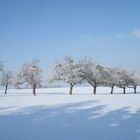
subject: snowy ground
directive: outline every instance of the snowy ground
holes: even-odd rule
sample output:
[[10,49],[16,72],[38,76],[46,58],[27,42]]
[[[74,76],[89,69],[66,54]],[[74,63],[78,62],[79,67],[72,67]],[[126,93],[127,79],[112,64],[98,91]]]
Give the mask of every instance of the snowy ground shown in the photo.
[[[78,87],[74,89],[74,95],[72,96],[68,95],[68,88],[41,89],[37,90],[38,94],[35,98],[31,93],[30,94],[31,90],[9,90],[9,94],[5,95],[0,90],[0,140],[140,140],[140,92],[134,95],[132,89],[127,90],[127,95],[121,94],[122,90],[116,88],[113,95],[109,95],[110,88],[99,88],[97,91],[97,95],[92,95],[92,88],[88,87],[82,88]],[[140,91],[140,88],[137,90]]]

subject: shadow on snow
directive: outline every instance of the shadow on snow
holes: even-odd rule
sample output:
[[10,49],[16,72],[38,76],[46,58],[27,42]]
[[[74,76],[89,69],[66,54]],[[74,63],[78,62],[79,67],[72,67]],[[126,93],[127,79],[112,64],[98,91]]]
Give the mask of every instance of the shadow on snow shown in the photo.
[[136,140],[140,139],[140,111],[138,111],[134,114],[130,114],[127,107],[117,110],[111,111],[113,112],[102,113],[106,106],[107,105],[100,105],[96,106],[97,101],[85,101],[87,102],[76,103],[50,107],[42,106],[32,107],[23,109],[20,113],[13,114],[2,116],[0,116],[0,134],[1,140],[119,140]]

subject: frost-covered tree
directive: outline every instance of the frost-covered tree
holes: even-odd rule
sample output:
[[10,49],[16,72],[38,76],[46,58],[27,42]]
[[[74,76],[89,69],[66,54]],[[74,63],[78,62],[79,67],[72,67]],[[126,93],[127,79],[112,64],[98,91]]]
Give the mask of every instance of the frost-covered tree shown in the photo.
[[81,67],[81,74],[79,74],[83,77],[81,78],[85,80],[84,81],[88,82],[91,86],[92,84],[93,90],[93,94],[96,94],[96,88],[100,85],[102,85],[103,81],[103,77],[102,73],[103,67],[101,65],[94,63],[90,58],[86,58],[80,61]]
[[79,75],[81,74],[80,71],[80,67],[79,63],[74,60],[73,58],[67,56],[62,60],[58,60],[54,66],[50,77],[49,80],[51,82],[59,81],[63,81],[69,84],[70,85],[70,89],[69,94],[72,95],[73,87],[77,84],[78,84],[82,81],[82,77]]
[[129,71],[121,67],[114,68],[108,67],[104,67],[104,71],[106,72],[105,76],[106,74],[105,81],[105,85],[111,87],[111,94],[113,94],[114,85],[115,86],[116,86],[123,89],[123,92],[125,95],[126,91],[126,87],[131,88],[135,89],[134,90],[134,93],[136,93],[136,89],[140,82],[139,76],[134,72]]
[[123,90],[124,95],[126,92],[126,87],[128,86],[130,78],[129,73],[127,70],[121,67],[117,67],[116,69],[116,73],[118,77],[117,80],[117,85],[116,83],[117,87],[124,89]]
[[114,88],[116,84],[117,86],[118,76],[115,68],[110,67],[106,67],[104,66],[102,71],[102,75],[105,75],[101,78],[103,78],[103,86],[106,86],[111,87],[111,92],[109,93],[113,94]]
[[130,72],[128,73],[129,75],[129,79],[127,87],[129,88],[133,88],[134,89],[134,93],[138,92],[136,90],[138,85],[139,87],[140,83],[140,76],[135,72]]
[[4,70],[4,66],[3,62],[0,61],[0,78],[1,78],[3,70]]
[[39,64],[39,60],[32,60],[31,62],[24,64],[19,72],[17,72],[16,77],[16,85],[22,85],[26,83],[26,84],[30,85],[33,91],[33,95],[36,95],[36,88],[40,86],[43,78],[42,77],[42,70]]
[[1,84],[3,86],[5,86],[5,94],[7,94],[7,90],[9,85],[12,84],[13,74],[13,72],[9,71],[5,71],[7,70],[3,71],[2,75]]
[[4,66],[3,62],[0,61],[0,72],[2,72],[4,68]]
[[[4,65],[2,61],[0,61],[0,83],[2,79],[1,80],[2,76],[2,73],[4,69]],[[2,84],[1,82],[0,84]]]

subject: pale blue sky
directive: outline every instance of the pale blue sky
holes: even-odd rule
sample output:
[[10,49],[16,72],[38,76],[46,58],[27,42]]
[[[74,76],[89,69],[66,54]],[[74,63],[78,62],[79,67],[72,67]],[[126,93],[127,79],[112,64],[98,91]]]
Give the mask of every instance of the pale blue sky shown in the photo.
[[123,65],[127,68],[136,70],[140,72],[140,0],[0,0],[0,60],[5,62],[6,66],[13,70],[17,70],[23,63],[34,58],[39,58],[41,62],[44,67],[48,67],[54,62],[55,58],[61,58],[66,55],[69,55],[79,59],[85,56],[93,57],[97,61],[109,65]]

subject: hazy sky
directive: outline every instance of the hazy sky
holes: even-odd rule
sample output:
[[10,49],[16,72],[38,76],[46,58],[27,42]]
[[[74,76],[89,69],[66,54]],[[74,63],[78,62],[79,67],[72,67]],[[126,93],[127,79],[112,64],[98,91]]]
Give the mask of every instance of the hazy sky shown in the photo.
[[78,59],[82,57],[87,56],[93,57],[97,61],[109,65],[123,65],[127,68],[136,70],[140,72],[140,0],[0,0],[0,60],[5,62],[6,66],[13,70],[17,70],[23,63],[34,58],[39,58],[44,67],[50,66],[54,62],[55,58],[61,58],[64,56],[69,55],[73,57]]

